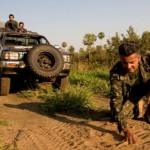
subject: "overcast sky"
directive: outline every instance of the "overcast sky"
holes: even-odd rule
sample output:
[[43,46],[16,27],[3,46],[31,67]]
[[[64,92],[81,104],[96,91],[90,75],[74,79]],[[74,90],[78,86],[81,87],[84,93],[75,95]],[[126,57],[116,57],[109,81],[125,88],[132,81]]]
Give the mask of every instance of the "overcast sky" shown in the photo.
[[[131,25],[135,30],[138,35],[140,35],[145,31],[150,31],[150,0],[24,0],[26,1],[20,0],[0,0],[0,21],[7,21],[8,17],[11,13],[15,15],[15,20],[19,21],[23,21],[25,24],[25,28],[39,33],[47,37],[51,44],[56,45],[61,45],[64,41],[68,43],[68,47],[73,44],[77,52],[80,47],[84,47],[82,42],[85,34],[89,33],[97,35],[100,31],[105,33],[105,38],[104,40],[108,39],[112,36],[114,36],[116,32],[125,34],[127,29]],[[101,42],[97,40],[97,46]]]

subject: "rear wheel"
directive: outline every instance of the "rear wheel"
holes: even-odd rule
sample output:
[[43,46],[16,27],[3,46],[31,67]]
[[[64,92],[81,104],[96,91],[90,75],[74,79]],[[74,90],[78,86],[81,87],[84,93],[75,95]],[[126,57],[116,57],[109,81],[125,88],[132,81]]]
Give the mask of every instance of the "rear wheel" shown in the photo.
[[0,82],[0,94],[3,95],[8,95],[10,91],[10,86],[11,82],[10,78],[6,77],[1,77]]

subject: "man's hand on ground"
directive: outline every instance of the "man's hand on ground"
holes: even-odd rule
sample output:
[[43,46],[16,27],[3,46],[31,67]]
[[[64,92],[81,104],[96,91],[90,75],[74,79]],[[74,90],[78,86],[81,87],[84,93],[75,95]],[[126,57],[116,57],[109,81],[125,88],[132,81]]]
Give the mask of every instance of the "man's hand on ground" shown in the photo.
[[127,140],[128,144],[133,144],[137,142],[137,138],[135,134],[130,128],[127,128],[123,130],[125,137],[124,142],[126,142]]

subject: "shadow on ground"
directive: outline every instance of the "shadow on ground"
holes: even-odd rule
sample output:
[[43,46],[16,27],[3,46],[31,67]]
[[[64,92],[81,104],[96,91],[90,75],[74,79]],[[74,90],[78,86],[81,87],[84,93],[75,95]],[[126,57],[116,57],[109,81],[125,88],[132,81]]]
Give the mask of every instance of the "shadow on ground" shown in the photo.
[[110,117],[110,110],[106,109],[99,110],[87,109],[86,111],[85,107],[83,112],[67,112],[63,111],[65,112],[61,112],[47,113],[49,112],[51,111],[47,111],[45,107],[44,108],[44,103],[42,102],[26,102],[28,103],[14,104],[4,104],[4,106],[12,108],[25,109],[30,111],[33,112],[43,115],[49,116],[53,116],[56,113],[62,114],[70,116],[75,116],[73,117],[79,118],[95,120],[99,121],[100,120],[106,120],[108,121]]
[[[4,106],[11,108],[15,108],[25,110],[25,109],[30,111],[33,112],[38,113],[38,114],[46,116],[58,121],[65,123],[69,123],[75,125],[86,126],[91,128],[100,132],[112,134],[115,137],[113,138],[120,141],[122,140],[122,136],[117,133],[116,131],[105,129],[105,127],[100,126],[98,127],[88,123],[88,119],[90,119],[92,121],[103,121],[107,123],[105,124],[109,123],[111,124],[112,122],[110,120],[110,111],[108,110],[103,110],[99,111],[89,110],[87,112],[83,112],[83,113],[79,115],[75,114],[71,114],[64,112],[59,112],[51,114],[48,115],[43,109],[43,103],[41,102],[29,102],[27,103],[23,103],[15,105],[16,104],[4,104]],[[76,121],[69,118],[69,116],[74,118],[78,118],[82,120],[80,121]],[[87,121],[85,120],[86,118],[87,120]],[[84,122],[83,120],[84,118]]]

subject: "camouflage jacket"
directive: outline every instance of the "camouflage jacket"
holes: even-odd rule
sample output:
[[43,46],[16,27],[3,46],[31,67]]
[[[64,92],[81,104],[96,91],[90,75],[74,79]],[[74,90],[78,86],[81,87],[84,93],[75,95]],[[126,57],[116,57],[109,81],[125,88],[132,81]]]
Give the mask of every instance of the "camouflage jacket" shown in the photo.
[[[122,105],[128,100],[130,100],[130,90],[136,83],[138,80],[138,83],[146,83],[150,78],[150,56],[148,55],[144,55],[146,56],[143,56],[140,63],[139,64],[138,72],[131,80],[129,73],[128,73],[123,69],[120,60],[110,71],[110,104],[112,109],[114,109],[115,113],[116,114],[121,111]],[[134,99],[134,95],[132,95],[133,100]],[[137,102],[136,100],[135,103]],[[135,96],[136,98],[136,95]]]
[[5,26],[6,30],[10,29],[11,30],[17,30],[18,28],[18,22],[14,20],[12,21],[10,20],[6,22]]

